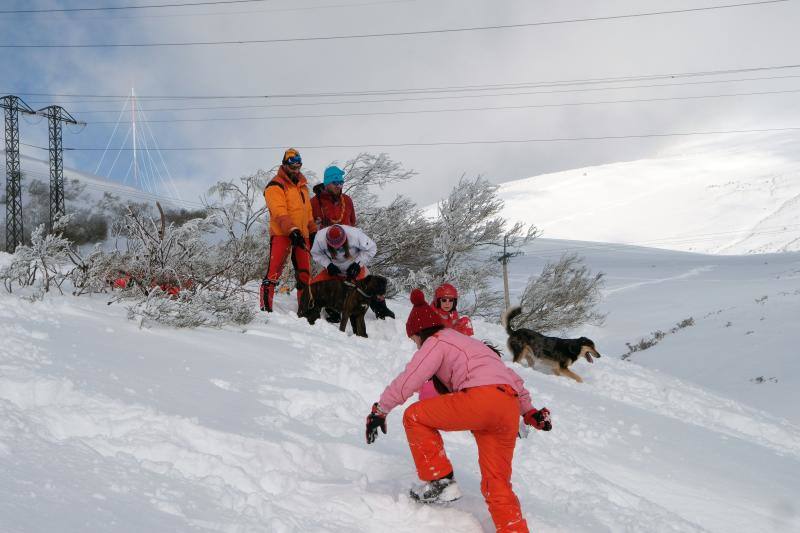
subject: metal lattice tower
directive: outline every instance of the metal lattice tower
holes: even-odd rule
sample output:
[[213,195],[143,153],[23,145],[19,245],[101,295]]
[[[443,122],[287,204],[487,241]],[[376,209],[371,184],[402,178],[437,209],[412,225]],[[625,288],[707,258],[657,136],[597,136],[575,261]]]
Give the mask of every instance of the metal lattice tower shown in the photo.
[[5,109],[5,147],[6,169],[6,231],[5,238],[7,253],[13,253],[18,245],[23,243],[22,194],[19,149],[19,124],[18,119],[20,111],[26,114],[36,114],[33,110],[18,97],[9,95],[0,98],[0,108]]
[[36,113],[49,119],[49,152],[50,174],[50,196],[49,227],[52,231],[56,220],[65,213],[63,166],[62,123],[76,124],[82,124],[60,106],[52,105],[41,109]]

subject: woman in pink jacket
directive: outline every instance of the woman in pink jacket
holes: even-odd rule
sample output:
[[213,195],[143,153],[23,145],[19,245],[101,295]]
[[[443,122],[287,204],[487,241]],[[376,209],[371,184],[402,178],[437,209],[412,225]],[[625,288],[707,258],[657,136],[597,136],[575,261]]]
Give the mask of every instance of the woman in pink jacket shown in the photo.
[[379,428],[386,434],[386,417],[392,409],[402,404],[428,380],[435,376],[452,392],[410,405],[404,413],[403,421],[412,456],[420,479],[425,483],[409,492],[412,498],[423,503],[441,503],[456,500],[461,495],[453,475],[453,468],[445,453],[440,431],[472,431],[477,443],[482,480],[481,489],[498,532],[528,532],[527,524],[521,513],[519,502],[511,487],[511,467],[518,429],[518,417],[522,414],[526,424],[547,432],[552,428],[548,409],[533,409],[529,392],[525,388],[522,379],[499,359],[496,353],[480,341],[443,327],[440,315],[426,303],[422,291],[415,289],[411,294],[412,309],[406,324],[407,334],[416,344],[418,349],[406,367],[385,390],[366,419],[366,440],[369,445],[376,440]]

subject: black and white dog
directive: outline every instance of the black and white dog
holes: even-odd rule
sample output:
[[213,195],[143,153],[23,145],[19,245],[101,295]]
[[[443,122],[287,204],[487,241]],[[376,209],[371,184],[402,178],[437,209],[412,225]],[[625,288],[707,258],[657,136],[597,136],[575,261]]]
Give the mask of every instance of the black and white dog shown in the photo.
[[575,339],[568,339],[546,336],[530,329],[520,328],[516,330],[511,327],[511,321],[523,311],[520,307],[511,307],[503,314],[502,322],[509,336],[507,346],[512,353],[514,362],[519,362],[523,359],[528,362],[528,366],[533,367],[535,361],[540,361],[550,366],[556,375],[567,376],[579,382],[583,382],[582,378],[568,368],[577,360],[583,356],[589,363],[593,363],[593,357],[602,357],[597,351],[594,342],[585,336]]

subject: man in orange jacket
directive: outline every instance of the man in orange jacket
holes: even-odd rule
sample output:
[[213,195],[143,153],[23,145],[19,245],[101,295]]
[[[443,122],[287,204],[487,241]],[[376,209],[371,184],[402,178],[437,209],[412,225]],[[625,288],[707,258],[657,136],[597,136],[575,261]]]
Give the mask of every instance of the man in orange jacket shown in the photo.
[[265,200],[270,213],[270,257],[266,276],[261,285],[260,298],[261,310],[271,312],[275,288],[287,257],[291,253],[297,281],[297,297],[299,302],[303,289],[310,282],[310,272],[309,237],[317,231],[312,212],[306,177],[301,173],[302,161],[300,154],[296,149],[291,148],[285,151],[281,165],[276,175],[264,189]]

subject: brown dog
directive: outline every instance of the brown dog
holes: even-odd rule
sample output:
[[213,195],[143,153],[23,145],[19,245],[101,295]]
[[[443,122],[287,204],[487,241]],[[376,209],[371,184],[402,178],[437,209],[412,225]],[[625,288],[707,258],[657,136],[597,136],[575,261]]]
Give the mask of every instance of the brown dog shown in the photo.
[[331,308],[341,311],[340,331],[345,332],[348,319],[355,336],[368,337],[364,317],[372,298],[386,294],[387,281],[385,277],[374,275],[368,275],[364,279],[353,282],[335,279],[321,281],[313,284],[303,292],[298,309],[298,317],[305,317],[312,326],[319,317],[323,308]]
[[546,336],[526,328],[521,328],[514,330],[511,326],[511,320],[522,312],[521,307],[512,307],[505,312],[501,320],[509,336],[508,346],[513,355],[513,362],[519,362],[524,359],[532,369],[535,360],[541,361],[551,367],[555,375],[567,376],[578,382],[583,382],[582,378],[570,370],[569,366],[583,356],[589,363],[593,363],[593,357],[602,357],[597,351],[594,342],[586,337],[582,337],[575,339],[566,339]]

